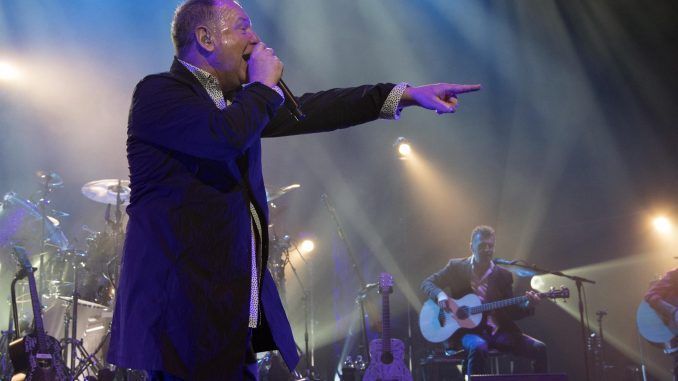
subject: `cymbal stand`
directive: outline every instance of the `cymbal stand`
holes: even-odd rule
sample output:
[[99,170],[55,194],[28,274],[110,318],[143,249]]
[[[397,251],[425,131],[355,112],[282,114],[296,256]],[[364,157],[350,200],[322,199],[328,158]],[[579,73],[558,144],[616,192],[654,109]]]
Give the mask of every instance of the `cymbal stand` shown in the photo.
[[[121,253],[122,239],[124,235],[123,224],[123,215],[121,207],[123,205],[123,201],[121,197],[122,185],[121,180],[118,180],[118,185],[116,189],[116,199],[114,220],[110,218],[110,212],[111,204],[108,204],[105,217],[106,223],[110,226],[114,239],[114,252],[110,260],[106,264],[106,273],[104,275],[111,285],[115,292],[117,285],[118,267],[116,261],[118,260]],[[113,269],[111,269],[111,265],[115,265]]]
[[71,328],[70,337],[66,336],[66,345],[70,344],[70,364],[69,369],[74,372],[77,356],[77,348],[83,344],[77,339],[77,323],[79,295],[78,286],[79,288],[79,275],[80,271],[77,259],[73,264],[74,268],[74,275],[73,290],[71,304],[71,317],[70,315]]
[[[309,347],[309,301],[311,297],[310,291],[306,288],[288,255],[286,262],[290,267],[302,291],[302,298],[304,309],[304,352],[306,364],[306,380],[319,380],[315,377],[315,373],[313,361]],[[295,248],[304,263],[308,264],[303,256],[295,245]]]
[[[44,258],[45,254],[47,237],[46,226],[48,222],[46,210],[46,207],[49,202],[47,196],[50,190],[49,183],[50,177],[45,175],[44,190],[42,190],[42,194],[39,200],[39,207],[41,218],[41,251],[39,255],[39,268],[44,270]],[[39,280],[38,285],[39,291],[39,295],[45,295],[45,272],[41,271],[39,275]]]
[[605,357],[605,345],[603,327],[603,318],[607,315],[607,311],[600,310],[596,312],[599,329],[599,353],[598,358],[599,356],[598,372],[600,376],[600,379],[604,379],[607,372],[608,368]]
[[[77,325],[77,319],[74,319],[73,310],[73,301],[67,301],[70,305],[66,311],[64,324],[66,332],[65,334],[66,338],[62,340],[62,345],[66,346],[70,346],[70,364],[69,368],[74,379],[83,374],[89,367],[94,374],[106,367],[100,361],[96,356],[110,336],[110,328],[105,336],[97,347],[94,352],[90,354],[83,345],[83,340],[76,338],[75,324],[71,329],[71,335],[69,338],[69,325],[75,320]],[[77,364],[74,361],[79,360]]]

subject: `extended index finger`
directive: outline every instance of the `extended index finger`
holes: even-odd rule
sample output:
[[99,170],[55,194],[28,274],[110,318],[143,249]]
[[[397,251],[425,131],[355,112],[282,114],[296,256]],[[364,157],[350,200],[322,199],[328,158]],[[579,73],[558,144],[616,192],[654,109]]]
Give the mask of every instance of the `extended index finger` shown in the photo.
[[456,84],[451,86],[450,91],[454,93],[455,94],[460,94],[477,91],[481,89],[481,85],[479,84],[467,85]]

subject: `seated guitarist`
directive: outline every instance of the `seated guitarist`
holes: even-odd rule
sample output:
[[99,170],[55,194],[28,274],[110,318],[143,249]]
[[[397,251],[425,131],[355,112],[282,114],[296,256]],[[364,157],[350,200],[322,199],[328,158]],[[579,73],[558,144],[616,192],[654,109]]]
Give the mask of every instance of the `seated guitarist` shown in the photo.
[[[451,259],[443,269],[431,275],[422,282],[421,288],[431,298],[437,301],[441,308],[450,311],[452,306],[450,298],[460,298],[469,293],[475,293],[484,303],[513,297],[513,277],[510,271],[495,265],[492,261],[495,243],[495,230],[488,226],[477,226],[472,232],[470,245],[471,257]],[[515,306],[497,310],[487,314],[476,328],[459,330],[449,339],[455,348],[465,348],[467,355],[466,374],[480,374],[487,373],[486,362],[487,353],[490,348],[534,360],[534,372],[544,374],[547,370],[547,357],[545,344],[521,332],[519,327],[512,321],[534,314],[534,305],[541,299],[533,290],[526,293],[529,300],[528,305]],[[444,289],[450,290],[449,298]]]
[[[668,272],[659,280],[653,283],[645,295],[645,299],[650,305],[662,318],[667,323],[678,327],[678,305],[675,304],[678,302],[678,267]],[[674,353],[674,381],[678,381],[678,354]],[[666,343],[668,348],[673,348],[678,346],[678,338],[675,337],[670,343]]]

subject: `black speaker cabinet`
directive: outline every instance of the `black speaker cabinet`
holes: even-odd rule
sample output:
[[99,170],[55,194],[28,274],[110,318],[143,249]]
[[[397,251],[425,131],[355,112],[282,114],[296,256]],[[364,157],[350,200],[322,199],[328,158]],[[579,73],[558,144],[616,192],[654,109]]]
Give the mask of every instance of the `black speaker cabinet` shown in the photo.
[[469,381],[567,381],[567,374],[511,374],[509,375],[474,375],[470,376]]

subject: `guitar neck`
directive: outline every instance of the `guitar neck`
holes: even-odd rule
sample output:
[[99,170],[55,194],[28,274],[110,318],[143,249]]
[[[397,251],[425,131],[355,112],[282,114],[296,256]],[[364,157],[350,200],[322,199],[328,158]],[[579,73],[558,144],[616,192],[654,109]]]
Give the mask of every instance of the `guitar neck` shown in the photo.
[[384,352],[390,352],[391,350],[390,313],[389,296],[389,292],[383,292],[382,295],[382,347]]
[[34,275],[32,268],[28,272],[28,279],[31,297],[31,300],[34,317],[35,332],[38,339],[38,346],[41,353],[45,353],[47,351],[46,338],[41,312],[42,309]]
[[521,296],[488,303],[484,303],[478,306],[472,307],[469,310],[470,314],[475,314],[487,312],[507,307],[524,303],[528,301],[527,296]]

